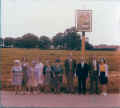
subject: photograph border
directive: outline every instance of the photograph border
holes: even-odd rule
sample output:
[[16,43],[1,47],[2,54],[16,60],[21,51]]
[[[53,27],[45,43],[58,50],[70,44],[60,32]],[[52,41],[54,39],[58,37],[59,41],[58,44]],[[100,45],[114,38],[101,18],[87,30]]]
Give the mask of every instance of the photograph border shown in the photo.
[[[2,95],[1,89],[0,91],[0,108],[74,108],[72,107],[53,107],[55,106],[51,107],[39,107],[41,106],[37,107],[32,106],[28,107],[24,106],[25,107],[21,107],[17,106],[19,107],[13,106],[8,107],[10,106],[6,106],[2,105],[1,101],[2,99],[1,95]],[[117,2],[115,1],[120,2],[120,0],[81,0],[81,2],[96,2],[94,1],[103,2]],[[1,31],[2,27],[2,20],[1,22],[2,17],[1,19],[2,13],[2,0],[0,0],[0,37],[2,37],[2,29]],[[120,108],[120,107],[113,107],[115,106],[107,107],[102,106],[96,107],[84,107],[80,106],[82,107],[73,107],[76,108]],[[1,75],[2,67],[0,67],[0,90],[2,87],[2,83],[1,79],[2,75],[2,73]],[[1,50],[0,52],[0,57],[1,57]],[[1,59],[1,58],[0,58],[0,62],[2,62]],[[91,23],[92,25],[92,22]],[[91,29],[92,29],[92,28],[91,27]]]

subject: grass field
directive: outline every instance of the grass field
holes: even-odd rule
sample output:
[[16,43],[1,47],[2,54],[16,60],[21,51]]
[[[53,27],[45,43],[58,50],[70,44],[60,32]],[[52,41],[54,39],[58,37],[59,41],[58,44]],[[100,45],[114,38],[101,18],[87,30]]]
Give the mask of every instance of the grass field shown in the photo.
[[[13,64],[13,60],[17,59],[21,59],[23,55],[24,56],[27,57],[29,61],[30,62],[35,59],[36,59],[37,56],[41,56],[43,63],[44,63],[46,59],[48,59],[52,62],[51,63],[55,61],[56,57],[60,57],[61,61],[62,59],[62,63],[66,58],[68,54],[72,52],[73,54],[73,56],[77,61],[78,62],[81,55],[81,52],[79,51],[73,51],[57,50],[47,50],[31,49],[23,49],[7,48],[1,48],[0,51],[0,71],[2,74],[2,78],[1,78],[3,86],[4,85],[9,85],[11,82],[11,73],[10,71]],[[87,57],[93,55],[97,55],[97,57],[105,57],[109,65],[109,85],[108,83],[109,92],[119,92],[120,84],[120,52],[114,51],[86,51],[86,60],[87,58]]]

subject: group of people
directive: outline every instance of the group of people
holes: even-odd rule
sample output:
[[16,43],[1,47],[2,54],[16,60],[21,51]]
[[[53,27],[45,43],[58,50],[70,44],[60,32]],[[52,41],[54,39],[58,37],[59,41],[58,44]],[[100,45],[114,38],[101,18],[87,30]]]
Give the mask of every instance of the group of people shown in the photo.
[[99,81],[102,87],[102,93],[103,95],[107,95],[107,91],[108,75],[108,65],[106,62],[105,58],[99,58],[99,60],[94,56],[89,57],[89,59],[87,60],[83,57],[82,56],[78,62],[73,58],[72,53],[68,55],[68,56],[64,62],[64,67],[63,64],[61,62],[60,58],[56,58],[55,62],[53,63],[52,63],[48,60],[47,59],[44,65],[42,62],[41,57],[37,57],[36,60],[33,60],[32,63],[29,63],[26,57],[23,57],[22,60],[14,60],[14,64],[12,68],[12,84],[13,84],[15,88],[16,94],[21,93],[25,94],[28,93],[32,94],[37,93],[41,93],[39,92],[43,91],[46,93],[54,91],[52,92],[56,93],[60,93],[63,86],[64,75],[66,78],[67,84],[66,89],[68,93],[73,93],[75,89],[74,88],[74,78],[76,77],[78,81],[77,92],[80,94],[86,94],[87,90],[86,89],[86,85],[89,79],[90,83],[90,92],[91,94],[95,93],[98,94],[99,92],[98,85]]

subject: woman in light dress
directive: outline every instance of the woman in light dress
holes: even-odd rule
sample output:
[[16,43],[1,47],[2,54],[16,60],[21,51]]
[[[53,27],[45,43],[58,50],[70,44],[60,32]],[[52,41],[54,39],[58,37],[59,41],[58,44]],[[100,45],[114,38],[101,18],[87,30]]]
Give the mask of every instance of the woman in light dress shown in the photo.
[[37,87],[37,84],[35,78],[35,68],[36,62],[34,61],[32,61],[32,63],[29,69],[28,80],[27,87],[28,85],[28,90],[30,94],[34,94],[35,91]]
[[41,61],[41,58],[39,57],[38,56],[36,61],[37,63],[35,65],[34,75],[36,82],[37,89],[38,93],[40,93],[43,86],[44,79],[43,76],[43,71],[44,65]]
[[12,80],[13,78],[12,83],[15,87],[15,90],[16,94],[20,93],[21,89],[22,82],[23,76],[22,69],[21,65],[20,60],[14,60],[14,67],[13,65],[11,72],[12,70],[12,76],[13,77]]

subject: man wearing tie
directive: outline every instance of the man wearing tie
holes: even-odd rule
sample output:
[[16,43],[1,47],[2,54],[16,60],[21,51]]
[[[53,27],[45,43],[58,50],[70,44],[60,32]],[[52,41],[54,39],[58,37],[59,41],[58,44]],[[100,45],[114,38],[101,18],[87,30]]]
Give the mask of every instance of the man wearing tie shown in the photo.
[[85,61],[83,57],[82,56],[81,60],[77,65],[76,74],[78,78],[78,93],[81,94],[81,93],[86,94],[86,81],[88,77],[88,65]]
[[95,57],[94,55],[90,61],[89,66],[90,64],[90,71],[89,69],[90,73],[89,71],[90,81],[90,92],[91,94],[94,93],[98,94],[98,76],[99,64],[96,59],[96,55]]

